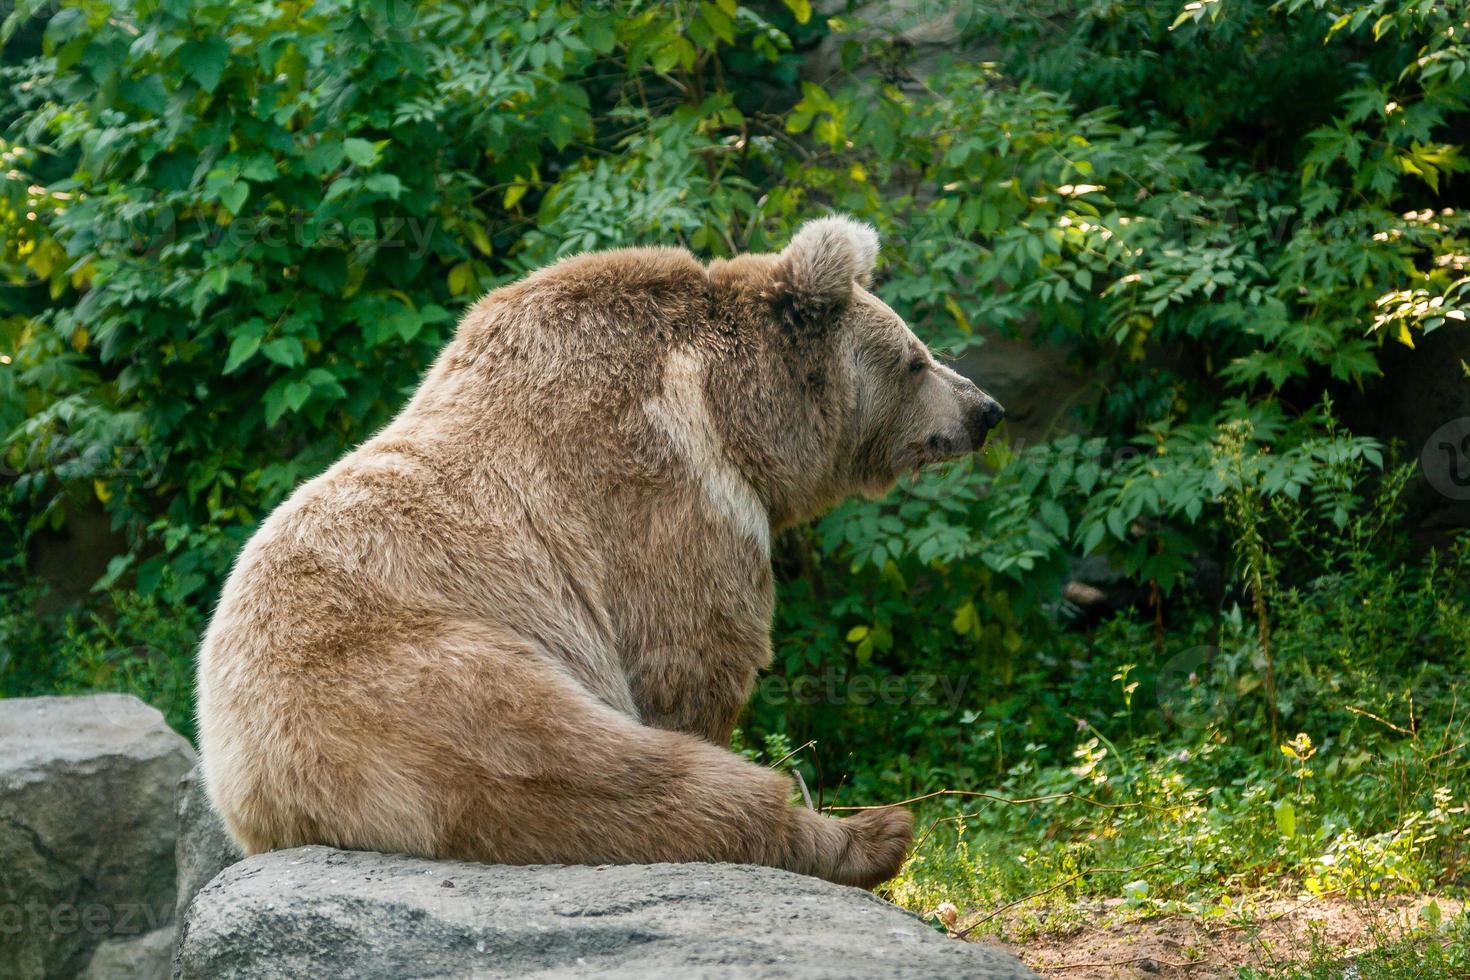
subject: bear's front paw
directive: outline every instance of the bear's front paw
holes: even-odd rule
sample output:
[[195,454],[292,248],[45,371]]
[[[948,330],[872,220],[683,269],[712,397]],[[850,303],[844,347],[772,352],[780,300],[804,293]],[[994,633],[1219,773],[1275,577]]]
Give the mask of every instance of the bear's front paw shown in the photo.
[[896,875],[906,859],[912,840],[913,818],[907,810],[895,806],[863,811],[838,822],[847,834],[847,843],[835,869],[834,880],[866,889],[870,889]]

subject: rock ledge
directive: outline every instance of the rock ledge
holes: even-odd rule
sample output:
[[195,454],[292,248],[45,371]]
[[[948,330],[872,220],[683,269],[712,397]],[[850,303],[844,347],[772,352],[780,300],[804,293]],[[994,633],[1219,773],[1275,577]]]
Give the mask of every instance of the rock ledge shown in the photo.
[[251,857],[225,870],[198,894],[182,924],[174,976],[186,978],[340,976],[367,977],[799,977],[886,978],[899,975],[1014,980],[1035,976],[1005,952],[947,939],[915,917],[865,892],[782,871],[734,865],[565,866],[515,867],[439,862],[397,856],[309,847]]

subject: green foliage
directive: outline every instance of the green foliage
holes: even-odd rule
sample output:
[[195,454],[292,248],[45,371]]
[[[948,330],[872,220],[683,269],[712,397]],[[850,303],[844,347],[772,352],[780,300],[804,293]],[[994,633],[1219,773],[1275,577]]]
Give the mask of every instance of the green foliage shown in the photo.
[[113,691],[133,693],[161,711],[174,729],[192,738],[194,733],[192,649],[204,624],[198,610],[183,604],[168,605],[158,596],[115,590],[98,612],[68,612],[55,621],[40,621],[28,607],[40,597],[30,592],[6,595],[0,614],[0,669],[0,688],[9,697]]
[[[585,223],[593,214],[624,222],[617,234],[668,235],[710,219],[666,212],[712,143],[696,129],[717,112],[637,116],[626,97],[646,72],[691,68],[720,42],[711,34],[698,51],[681,35],[682,13],[518,4],[410,6],[329,2],[312,5],[163,4],[65,6],[46,22],[42,56],[6,69],[20,101],[7,144],[26,198],[16,201],[11,277],[49,290],[53,301],[37,315],[6,320],[15,361],[7,373],[31,401],[9,449],[21,493],[42,513],[65,485],[86,480],[139,545],[116,561],[109,582],[129,571],[149,594],[173,571],[171,601],[207,596],[253,523],[296,484],[389,417],[452,328],[455,309],[491,285],[562,250],[611,244]],[[597,132],[591,112],[595,75],[611,68],[625,86],[602,122],[634,131],[622,139]],[[718,6],[707,5],[700,15],[732,41],[734,28]],[[594,155],[573,144],[601,136],[607,144]]]

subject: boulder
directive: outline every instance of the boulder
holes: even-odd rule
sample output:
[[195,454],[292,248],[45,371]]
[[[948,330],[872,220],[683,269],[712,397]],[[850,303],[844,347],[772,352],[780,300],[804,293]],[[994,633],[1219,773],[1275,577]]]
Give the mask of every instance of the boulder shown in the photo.
[[[826,16],[840,16],[850,24],[847,31],[826,34],[807,58],[802,71],[804,78],[822,83],[844,69],[843,47],[851,42],[866,43],[881,39],[887,42],[899,61],[914,79],[926,78],[945,58],[976,57],[973,45],[964,44],[964,35],[974,15],[974,10],[962,4],[938,4],[917,0],[888,0],[853,5],[844,0],[819,0],[814,9]],[[875,72],[876,66],[870,64],[859,67],[859,74]],[[994,52],[988,52],[989,57],[975,60],[994,60]]]
[[175,928],[169,926],[137,937],[106,940],[97,947],[86,970],[80,976],[80,980],[162,980],[170,975],[175,936]]
[[239,847],[228,834],[221,819],[209,803],[204,787],[201,769],[197,766],[179,780],[175,804],[177,831],[176,855],[177,891],[175,921],[182,922],[185,911],[197,893],[225,868],[241,860],[244,856]]
[[0,700],[0,977],[74,976],[87,968],[99,946],[110,940],[128,940],[171,928],[175,899],[173,795],[180,777],[195,764],[190,743],[169,728],[158,711],[128,695],[103,695]]
[[361,978],[440,977],[752,977],[853,978],[907,976],[1007,979],[1035,976],[1008,953],[947,938],[912,915],[865,892],[782,871],[738,865],[553,866],[519,867],[440,862],[374,853],[308,847],[253,856],[225,870],[197,895],[182,923],[174,976],[192,978],[346,976]]

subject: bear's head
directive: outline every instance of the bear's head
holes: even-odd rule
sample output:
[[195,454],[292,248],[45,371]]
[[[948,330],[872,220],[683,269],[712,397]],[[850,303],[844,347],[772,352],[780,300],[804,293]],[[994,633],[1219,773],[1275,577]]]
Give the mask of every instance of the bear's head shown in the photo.
[[751,255],[713,264],[708,274],[715,289],[715,320],[734,337],[755,341],[756,357],[733,358],[724,384],[713,378],[711,388],[725,388],[724,409],[732,415],[733,454],[764,497],[777,528],[814,516],[851,494],[882,495],[902,476],[929,464],[958,459],[980,448],[989,432],[1005,417],[1001,405],[969,380],[938,361],[897,314],[869,291],[878,253],[878,236],[870,226],[842,216],[805,223],[782,253]]

